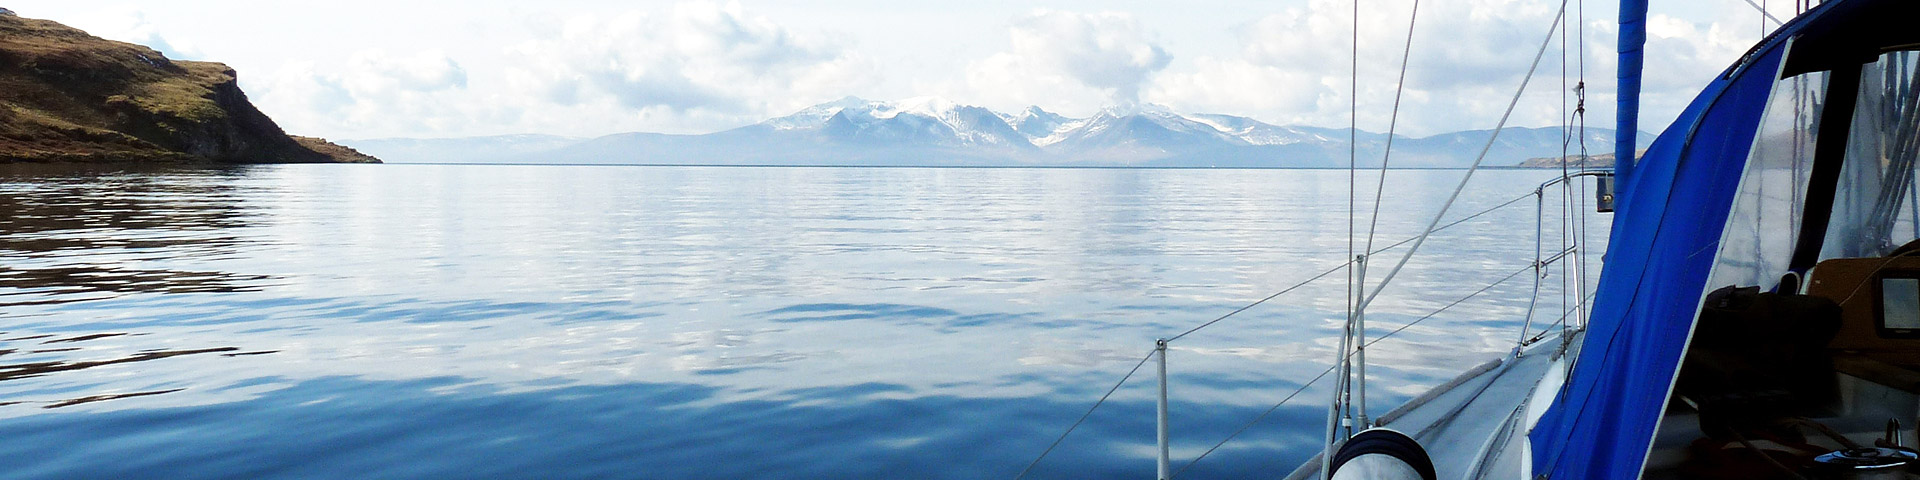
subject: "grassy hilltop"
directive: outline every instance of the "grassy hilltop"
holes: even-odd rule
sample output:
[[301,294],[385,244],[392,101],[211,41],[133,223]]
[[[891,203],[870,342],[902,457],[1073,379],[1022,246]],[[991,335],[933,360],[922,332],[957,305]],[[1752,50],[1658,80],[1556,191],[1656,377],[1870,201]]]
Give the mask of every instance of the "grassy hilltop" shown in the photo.
[[236,71],[220,63],[171,60],[148,47],[102,39],[56,22],[24,18],[0,10],[0,162],[73,162],[376,163],[380,160],[317,138],[289,136],[248,101],[236,83]]

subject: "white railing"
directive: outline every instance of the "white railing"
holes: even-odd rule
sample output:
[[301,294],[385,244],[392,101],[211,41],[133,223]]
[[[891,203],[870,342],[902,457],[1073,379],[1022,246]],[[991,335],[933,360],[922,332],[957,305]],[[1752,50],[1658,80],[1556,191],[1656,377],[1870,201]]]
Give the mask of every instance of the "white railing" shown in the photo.
[[[1342,346],[1345,357],[1299,387],[1261,414],[1177,469],[1172,468],[1169,421],[1168,350],[1172,343],[1349,267],[1364,269],[1368,257],[1415,242],[1419,237],[1410,238],[1368,252],[1247,305],[1169,337],[1155,340],[1153,348],[1111,388],[1024,469],[1015,478],[1023,478],[1151,360],[1157,360],[1156,433],[1157,479],[1171,480],[1291,401],[1305,390],[1336,371],[1350,378],[1354,374],[1365,375],[1364,349],[1481,295],[1526,273],[1533,272],[1532,293],[1512,355],[1552,334],[1551,327],[1542,328],[1538,335],[1531,335],[1542,281],[1550,274],[1547,267],[1567,262],[1573,287],[1574,307],[1562,313],[1554,325],[1561,328],[1561,350],[1572,336],[1566,333],[1585,329],[1586,318],[1586,280],[1581,263],[1584,231],[1572,236],[1572,241],[1548,256],[1544,249],[1545,196],[1549,187],[1562,184],[1563,200],[1563,233],[1577,229],[1570,219],[1574,206],[1572,180],[1582,177],[1610,176],[1611,172],[1586,170],[1569,172],[1539,185],[1533,191],[1446,224],[1433,227],[1429,233],[1442,231],[1533,197],[1536,201],[1535,253],[1532,262],[1466,295],[1379,336],[1368,339],[1364,332],[1364,323],[1348,323],[1360,327],[1342,333],[1348,336]],[[1371,423],[1363,410],[1337,407],[1334,421],[1350,434],[1356,425],[1363,429]],[[1363,382],[1354,400],[1364,406],[1364,386]],[[1344,438],[1333,438],[1331,430],[1328,441],[1336,442]],[[1342,367],[1353,366],[1352,373]]]

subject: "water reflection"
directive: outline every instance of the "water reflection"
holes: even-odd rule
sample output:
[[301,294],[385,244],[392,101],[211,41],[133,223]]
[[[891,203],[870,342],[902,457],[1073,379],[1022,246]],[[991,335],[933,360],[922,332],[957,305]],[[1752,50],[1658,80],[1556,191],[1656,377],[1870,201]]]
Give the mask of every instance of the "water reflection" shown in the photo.
[[[1013,400],[941,396],[905,398],[910,386],[874,384],[816,388],[784,401],[724,401],[727,392],[697,384],[633,384],[565,387],[541,392],[443,392],[462,380],[441,377],[392,382],[329,376],[301,381],[253,399],[224,405],[107,411],[86,415],[28,417],[0,423],[0,459],[37,459],[7,473],[11,477],[132,478],[204,477],[225,478],[522,478],[776,478],[1013,477],[1057,429],[1058,412],[1085,406],[1040,398]],[[1126,478],[1152,468],[1152,455],[1131,446],[1131,439],[1152,436],[1151,405],[1100,413],[1079,442],[1066,444],[1033,472],[1041,478]],[[1190,473],[1207,479],[1264,476],[1288,468],[1275,452],[1298,453],[1312,447],[1255,432],[1249,441],[1215,453],[1220,461],[1201,464]],[[1236,408],[1201,410],[1184,403],[1186,426],[1225,426],[1250,418],[1259,411]],[[1311,408],[1277,411],[1272,422],[1306,421],[1316,416]],[[988,428],[951,428],[984,417],[1025,419]],[[98,429],[100,423],[138,428]],[[444,427],[421,432],[421,424]],[[180,432],[167,437],[147,432]]]
[[[0,240],[0,317],[11,317],[17,326],[38,316],[42,325],[64,323],[47,306],[108,299],[133,294],[227,293],[257,291],[269,284],[273,276],[170,267],[193,259],[236,254],[243,239],[231,232],[248,227],[242,194],[226,181],[240,174],[236,171],[112,166],[0,165]],[[0,354],[21,359],[19,363],[0,364],[0,382],[34,381],[56,384],[65,382],[41,378],[109,366],[155,361],[173,357],[238,351],[238,347],[126,349],[142,345],[162,346],[178,341],[128,332],[99,332],[64,336],[55,332],[0,339]],[[8,397],[1,405],[39,406],[48,409],[184,391],[186,386],[127,392],[93,393],[94,388],[26,389]],[[95,348],[102,338],[119,340],[113,347]],[[115,384],[96,387],[102,390],[122,390],[127,385]]]
[[[148,477],[183,471],[235,477],[470,476],[536,471],[547,477],[860,477],[971,478],[1013,475],[1163,336],[1185,329],[1329,268],[1344,256],[1346,172],[1258,171],[463,167],[458,166],[257,166],[248,169],[0,173],[0,208],[24,213],[0,221],[0,403],[0,434],[24,440],[0,447],[0,463],[27,466],[14,477]],[[1172,351],[1178,452],[1196,454],[1325,368],[1344,303],[1338,280],[1313,285],[1181,341]],[[1524,314],[1527,284],[1515,281],[1372,349],[1380,404],[1395,403],[1507,349]],[[1407,323],[1530,261],[1531,208],[1515,208],[1464,225],[1435,239],[1368,316],[1384,329]],[[1043,477],[1128,476],[1152,468],[1150,384],[1127,385],[1037,471]],[[1284,470],[1311,452],[1321,414],[1309,402],[1285,409],[1195,470],[1209,477]],[[1384,240],[1409,236],[1458,172],[1410,173],[1391,180],[1409,198],[1382,221]],[[1540,172],[1497,172],[1461,201],[1471,210],[1529,191]],[[169,448],[124,464],[99,462],[158,446]]]
[[247,227],[247,213],[241,204],[244,194],[224,180],[242,174],[233,170],[188,170],[148,167],[0,165],[0,220],[0,307],[52,304],[106,298],[137,292],[204,293],[252,291],[267,285],[273,277],[211,270],[186,270],[152,267],[178,259],[232,255],[243,239],[231,231]]

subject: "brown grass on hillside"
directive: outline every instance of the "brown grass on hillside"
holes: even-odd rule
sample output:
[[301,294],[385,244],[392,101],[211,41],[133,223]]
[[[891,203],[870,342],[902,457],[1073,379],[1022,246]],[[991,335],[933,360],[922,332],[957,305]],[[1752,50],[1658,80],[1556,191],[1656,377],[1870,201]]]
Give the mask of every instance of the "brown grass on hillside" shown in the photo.
[[171,60],[145,46],[102,39],[52,21],[0,15],[0,161],[155,161],[290,162],[363,161],[372,158],[357,154],[339,159],[299,144],[248,102],[237,86],[235,71],[220,63]]
[[338,161],[348,163],[382,163],[379,159],[362,153],[350,147],[333,143],[321,138],[293,135],[292,138],[301,145],[307,148],[334,158]]

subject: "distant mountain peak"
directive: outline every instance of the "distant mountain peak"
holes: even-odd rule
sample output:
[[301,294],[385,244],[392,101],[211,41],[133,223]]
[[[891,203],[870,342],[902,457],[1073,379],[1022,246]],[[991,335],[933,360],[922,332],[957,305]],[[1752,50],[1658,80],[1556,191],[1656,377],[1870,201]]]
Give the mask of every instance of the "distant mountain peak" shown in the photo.
[[1009,125],[1038,146],[1043,139],[1056,135],[1062,126],[1074,120],[1064,116],[1047,111],[1038,106],[1029,106],[1017,116],[1002,115]]
[[1159,116],[1163,117],[1172,116],[1179,116],[1170,108],[1164,105],[1157,104],[1128,102],[1109,106],[1102,108],[1099,115],[1122,117],[1141,115]]
[[[603,137],[555,150],[559,155],[582,159],[625,158],[643,162],[672,161],[761,164],[956,165],[1145,165],[1211,166],[1344,166],[1349,154],[1347,129],[1273,125],[1252,118],[1228,115],[1179,113],[1164,105],[1137,103],[1110,106],[1077,119],[1031,105],[1008,114],[932,95],[880,102],[851,96],[814,105],[749,127],[703,135],[626,134]],[[1392,166],[1464,166],[1478,150],[1460,145],[1481,145],[1490,131],[1466,131],[1421,138],[1397,137]],[[1489,161],[1501,163],[1558,151],[1561,139],[1557,129],[1512,128],[1502,136]],[[1357,153],[1379,164],[1386,134],[1357,132]],[[1610,141],[1610,134],[1590,129],[1590,143]],[[509,143],[499,138],[485,150],[497,151]]]
[[826,121],[843,110],[866,107],[876,103],[854,96],[847,96],[840,99],[810,106],[787,116],[773,118],[760,123],[778,130],[811,129],[819,128],[825,125]]
[[1017,118],[1026,119],[1037,119],[1060,120],[1066,120],[1068,117],[1048,111],[1038,105],[1026,107]]
[[923,96],[919,97],[913,97],[892,102],[881,102],[880,108],[876,108],[873,114],[878,117],[889,118],[904,113],[916,114],[936,118],[951,115],[963,106],[942,97],[934,96]]

